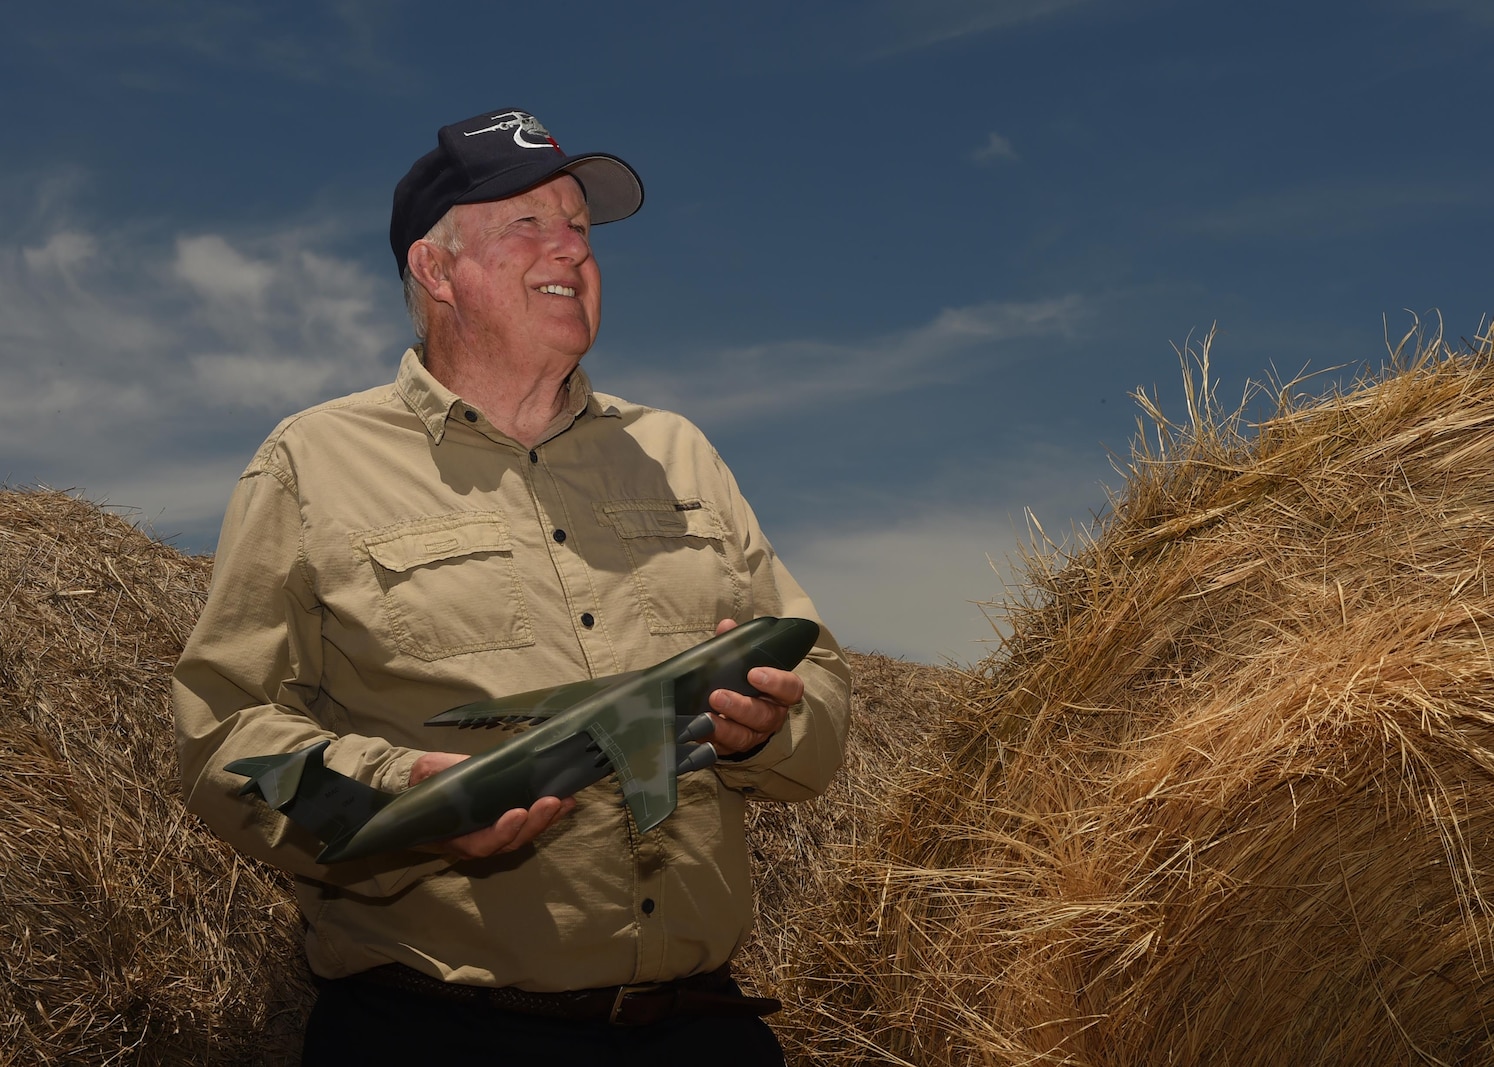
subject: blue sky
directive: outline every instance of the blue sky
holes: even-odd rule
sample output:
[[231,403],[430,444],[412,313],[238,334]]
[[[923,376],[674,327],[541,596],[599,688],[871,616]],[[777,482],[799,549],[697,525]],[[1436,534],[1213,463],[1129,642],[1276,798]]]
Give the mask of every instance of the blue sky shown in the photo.
[[1135,389],[1154,390],[1181,417],[1181,375],[1175,350],[1218,326],[1211,356],[1220,401],[1233,406],[1250,381],[1373,365],[1419,319],[1455,339],[1480,334],[1491,309],[1491,93],[1486,72],[1494,18],[1489,0],[1307,0],[1229,4],[1158,0],[965,0],[527,5],[339,0],[257,3],[210,0],[61,0],[8,12],[0,69],[0,482],[74,489],[129,513],[186,551],[211,551],[230,487],[260,439],[292,410],[389,379],[409,336],[386,234],[391,187],[443,124],[492,107],[533,111],[568,151],[615,151],[641,171],[648,195],[641,214],[595,233],[606,290],[602,336],[585,363],[599,388],[683,412],[705,429],[736,472],[776,546],[846,644],[929,662],[977,662],[994,634],[980,603],[1003,597],[1003,564],[1026,538],[1027,511],[1058,541],[1101,509],[1136,430]]

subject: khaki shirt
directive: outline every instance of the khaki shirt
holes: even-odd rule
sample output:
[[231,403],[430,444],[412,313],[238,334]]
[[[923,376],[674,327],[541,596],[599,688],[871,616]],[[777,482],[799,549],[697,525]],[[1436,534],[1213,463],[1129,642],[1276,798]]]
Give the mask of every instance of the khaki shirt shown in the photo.
[[188,805],[236,848],[297,874],[311,966],[321,976],[337,977],[395,960],[451,981],[559,990],[665,980],[717,968],[751,929],[752,900],[743,822],[746,795],[793,801],[822,792],[841,762],[848,721],[849,672],[829,631],[799,669],[807,689],[782,730],[749,759],[680,777],[678,809],[658,829],[639,835],[611,777],[579,793],[576,810],[523,851],[462,863],[410,853],[323,866],[314,861],[321,844],[257,799],[237,796],[244,779],[221,769],[235,758],[292,751],[332,737],[324,762],[334,770],[386,791],[404,789],[412,762],[427,750],[478,752],[502,742],[505,732],[424,727],[427,717],[470,701],[650,666],[711,636],[719,618],[817,617],[808,598],[780,564],[725,465],[694,425],[677,416],[593,393],[579,368],[572,376],[568,408],[533,451],[503,435],[431,376],[412,349],[393,384],[324,404],[283,421],[243,473],[227,510],[207,603],[177,668],[174,690],[181,766]]

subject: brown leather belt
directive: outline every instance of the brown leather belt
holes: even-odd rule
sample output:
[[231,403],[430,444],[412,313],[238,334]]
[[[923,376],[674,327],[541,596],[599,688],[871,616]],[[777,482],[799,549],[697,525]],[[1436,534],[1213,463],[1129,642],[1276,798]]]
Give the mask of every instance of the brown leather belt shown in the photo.
[[684,1016],[760,1017],[781,1010],[781,1002],[773,998],[742,996],[731,983],[729,965],[705,974],[663,983],[611,987],[561,992],[535,992],[509,987],[489,987],[446,982],[402,964],[392,963],[354,974],[349,979],[395,988],[418,995],[454,1000],[513,1013],[563,1019],[600,1021],[619,1026],[640,1026]]

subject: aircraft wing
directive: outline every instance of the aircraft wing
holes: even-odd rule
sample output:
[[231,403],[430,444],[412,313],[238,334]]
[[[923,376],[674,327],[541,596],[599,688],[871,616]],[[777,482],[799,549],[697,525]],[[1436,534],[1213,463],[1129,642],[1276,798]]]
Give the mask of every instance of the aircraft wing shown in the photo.
[[709,734],[712,727],[708,717],[676,716],[675,679],[669,676],[636,686],[589,712],[579,727],[587,733],[618,778],[623,796],[641,833],[656,827],[673,812],[677,803],[677,775],[706,766],[714,761],[715,751],[708,745],[689,744]]
[[466,728],[494,726],[503,723],[542,721],[568,709],[586,699],[621,683],[637,678],[643,671],[636,671],[597,678],[583,679],[579,681],[502,697],[485,699],[447,710],[427,720],[426,725],[445,725]]
[[599,749],[618,778],[624,798],[640,831],[651,829],[673,811],[677,798],[674,761],[674,679],[666,678],[629,690],[611,701],[602,703],[579,725]]

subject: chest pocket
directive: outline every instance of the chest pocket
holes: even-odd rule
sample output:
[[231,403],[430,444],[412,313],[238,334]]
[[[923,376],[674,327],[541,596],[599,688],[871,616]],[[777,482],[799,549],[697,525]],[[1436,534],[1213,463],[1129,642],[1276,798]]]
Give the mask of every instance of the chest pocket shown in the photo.
[[378,586],[386,623],[396,645],[404,651],[426,661],[467,653],[533,645],[534,630],[513,554],[513,543],[508,525],[501,513],[470,513],[432,517],[355,535],[355,546],[367,558]]
[[745,597],[745,563],[737,564],[723,525],[715,509],[706,501],[633,500],[594,503],[593,510],[599,524],[614,531],[626,553],[638,602],[652,634],[712,631],[720,619],[738,615]]

